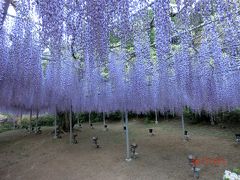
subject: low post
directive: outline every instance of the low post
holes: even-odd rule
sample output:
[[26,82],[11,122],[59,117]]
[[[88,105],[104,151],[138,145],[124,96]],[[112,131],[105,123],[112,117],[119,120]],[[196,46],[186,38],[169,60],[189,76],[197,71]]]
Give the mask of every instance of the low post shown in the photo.
[[125,115],[125,124],[126,130],[125,130],[126,144],[126,148],[127,154],[126,152],[127,158],[126,156],[126,161],[131,161],[130,155],[129,140],[128,124],[128,113],[126,110]]
[[70,108],[69,120],[70,124],[70,144],[72,144],[72,137],[73,139],[72,132],[72,105]]

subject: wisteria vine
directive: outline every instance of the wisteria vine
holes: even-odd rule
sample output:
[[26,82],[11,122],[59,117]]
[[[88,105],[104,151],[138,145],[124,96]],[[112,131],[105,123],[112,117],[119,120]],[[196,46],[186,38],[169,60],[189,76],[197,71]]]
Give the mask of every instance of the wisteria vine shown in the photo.
[[10,4],[7,0],[0,4],[0,76],[0,111],[17,113],[21,111],[51,112],[60,111],[69,111],[71,106],[74,112],[87,112],[96,111],[100,112],[129,111],[140,113],[152,110],[156,111],[181,113],[182,109],[187,106],[198,112],[202,111],[215,112],[221,110],[230,110],[239,107],[240,99],[240,63],[240,2],[236,0],[215,0],[211,1],[201,0],[177,0],[173,2],[169,0],[112,0],[94,0],[90,1],[82,0],[75,1],[67,0],[54,0],[50,2],[46,0],[20,0],[15,4],[16,18],[9,17],[6,10]]

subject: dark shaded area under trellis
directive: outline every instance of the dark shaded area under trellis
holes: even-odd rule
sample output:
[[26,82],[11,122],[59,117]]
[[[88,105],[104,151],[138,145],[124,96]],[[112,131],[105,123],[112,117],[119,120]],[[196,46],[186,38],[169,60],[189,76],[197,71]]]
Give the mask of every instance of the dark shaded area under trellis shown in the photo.
[[[240,124],[240,110],[238,109],[234,111],[228,112],[220,112],[212,115],[204,111],[200,113],[195,113],[190,110],[186,108],[184,112],[185,123],[196,124],[202,124],[211,125],[211,117],[213,117],[214,125],[218,125],[222,127],[224,123],[224,127],[229,125],[231,126]],[[141,121],[145,123],[153,123],[155,120],[155,112],[151,111],[145,114],[137,114],[129,111],[129,119],[133,119]],[[69,126],[69,112],[58,112],[57,123],[65,132],[69,132],[70,127]],[[80,123],[89,122],[89,113],[72,113],[72,122],[73,126],[79,122]],[[43,115],[38,117],[38,126],[53,126],[55,117],[51,115]],[[122,116],[121,112],[115,112],[113,113],[106,114],[106,122],[117,122],[121,121]],[[91,116],[91,123],[103,122],[103,113],[92,112],[90,118]],[[176,118],[174,114],[168,113],[162,114],[158,112],[158,121],[170,120]],[[13,129],[13,122],[5,122],[0,124],[0,132],[2,132]],[[24,128],[29,126],[29,117],[25,116],[22,120],[17,122],[16,126]],[[34,116],[31,122],[33,128],[36,124],[36,117]]]

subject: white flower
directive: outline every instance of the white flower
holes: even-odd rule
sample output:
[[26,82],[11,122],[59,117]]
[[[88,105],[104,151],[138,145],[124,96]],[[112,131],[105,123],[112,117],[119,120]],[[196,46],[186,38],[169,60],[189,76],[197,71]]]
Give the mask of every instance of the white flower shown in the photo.
[[223,180],[227,179],[232,180],[240,180],[240,175],[237,175],[237,174],[227,170],[226,169],[223,177]]

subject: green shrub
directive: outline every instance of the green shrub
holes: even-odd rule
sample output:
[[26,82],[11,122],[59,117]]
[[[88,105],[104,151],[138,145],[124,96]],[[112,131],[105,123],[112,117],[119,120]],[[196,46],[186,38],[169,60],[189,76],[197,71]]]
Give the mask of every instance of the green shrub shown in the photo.
[[[215,123],[240,123],[240,109],[236,109],[236,110],[229,112],[218,112],[214,114],[213,113]],[[204,111],[199,112],[201,113],[197,113],[193,112],[190,108],[185,108],[184,111],[184,117],[186,121],[193,123],[210,123],[211,116],[212,115]]]
[[[103,120],[103,113],[101,113],[91,112],[90,118],[92,123],[97,122],[102,122]],[[89,113],[79,113],[75,114],[77,121],[78,119],[80,123],[87,122],[89,121]],[[106,120],[110,120],[113,121],[117,120],[117,121],[121,120],[121,113],[119,112],[114,112],[116,113],[111,113],[108,115],[106,114],[105,116]]]
[[235,123],[240,122],[240,110],[238,109],[235,110],[230,112],[222,112],[217,115],[221,117],[221,121],[228,123]]
[[[87,122],[89,121],[89,113],[79,113],[75,114],[77,121],[78,119],[80,123]],[[94,112],[93,111],[90,115],[91,122],[98,122],[102,121],[102,112],[101,114]]]
[[239,175],[240,175],[240,168],[234,168],[233,171],[235,173]]
[[[40,116],[38,120],[38,126],[53,126],[54,125],[54,121],[55,117],[51,115],[43,115],[45,116]],[[34,117],[33,122],[36,122],[36,118],[35,119]],[[35,125],[35,124],[36,123],[32,124]]]
[[120,112],[113,112],[115,113],[110,113],[108,119],[112,121],[120,121],[122,117],[122,113]]
[[153,123],[154,121],[148,117],[147,116],[144,120],[144,123],[147,124]]
[[3,132],[10,130],[13,128],[13,123],[9,122],[5,122],[1,124],[0,127],[0,133]]
[[207,123],[205,122],[209,123],[210,121],[211,115],[204,111],[199,112],[201,113],[197,113],[193,112],[190,108],[185,108],[183,112],[184,118],[186,122],[189,122],[193,124],[202,123]]
[[[45,115],[43,116],[39,116],[38,121],[38,126],[53,126],[54,122],[54,116],[49,115]],[[23,118],[20,123],[21,123],[21,127],[24,128],[28,127],[30,122],[29,119],[30,118]],[[34,126],[35,126],[37,120],[36,117],[34,117],[31,122],[31,125]]]
[[23,118],[20,123],[22,128],[25,128],[29,126],[29,119],[27,118]]

